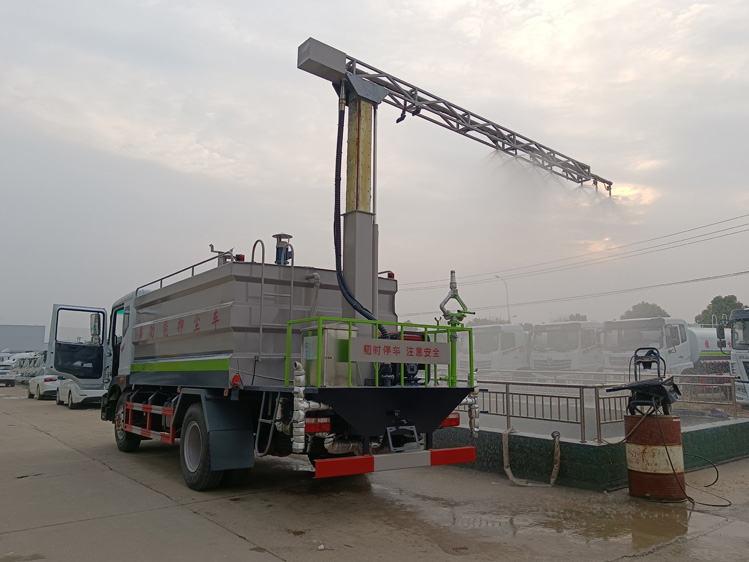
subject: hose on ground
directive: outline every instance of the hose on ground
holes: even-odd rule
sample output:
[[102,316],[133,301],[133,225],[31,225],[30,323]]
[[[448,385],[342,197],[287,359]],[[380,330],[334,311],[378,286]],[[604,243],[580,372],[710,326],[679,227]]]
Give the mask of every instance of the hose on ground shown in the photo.
[[554,441],[553,466],[549,484],[530,482],[528,480],[516,478],[513,474],[510,466],[509,449],[509,437],[511,433],[515,432],[514,428],[509,427],[502,433],[503,455],[503,460],[504,470],[509,479],[512,483],[520,486],[535,487],[553,487],[557,479],[561,462],[561,449],[560,445],[561,435],[557,430],[551,434]]

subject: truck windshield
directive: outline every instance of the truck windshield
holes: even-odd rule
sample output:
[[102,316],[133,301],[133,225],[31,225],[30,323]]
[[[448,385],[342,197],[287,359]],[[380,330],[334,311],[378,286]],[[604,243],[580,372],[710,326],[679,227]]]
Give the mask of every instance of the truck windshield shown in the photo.
[[749,350],[749,319],[743,319],[741,320],[734,320],[732,324],[731,338],[731,342],[733,349],[742,350]]
[[654,347],[659,349],[663,348],[664,343],[663,326],[663,321],[643,321],[634,323],[620,323],[614,322],[606,323],[604,334],[604,349],[613,352],[629,352],[644,347]]
[[546,327],[538,327],[534,328],[533,337],[533,351],[542,352],[554,351],[559,352],[572,351],[579,348],[579,338],[580,330],[579,326],[550,326]]
[[500,335],[498,331],[480,331],[474,330],[474,349],[475,353],[479,354],[496,353],[499,349],[499,337]]

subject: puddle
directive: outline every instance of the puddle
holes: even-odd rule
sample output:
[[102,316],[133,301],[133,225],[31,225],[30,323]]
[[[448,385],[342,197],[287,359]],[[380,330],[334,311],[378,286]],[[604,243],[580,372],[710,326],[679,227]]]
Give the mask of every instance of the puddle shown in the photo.
[[525,504],[515,502],[501,507],[493,507],[488,504],[471,505],[460,502],[446,502],[442,499],[399,495],[377,486],[374,492],[401,506],[404,511],[418,511],[420,516],[439,527],[468,530],[472,533],[495,539],[505,536],[534,538],[543,535],[558,535],[587,544],[615,543],[645,550],[674,540],[680,537],[704,533],[725,523],[722,517],[691,511],[689,503],[669,504],[636,500],[622,494],[617,497],[581,493],[578,501],[574,494],[563,497],[550,495],[547,501],[536,496]]

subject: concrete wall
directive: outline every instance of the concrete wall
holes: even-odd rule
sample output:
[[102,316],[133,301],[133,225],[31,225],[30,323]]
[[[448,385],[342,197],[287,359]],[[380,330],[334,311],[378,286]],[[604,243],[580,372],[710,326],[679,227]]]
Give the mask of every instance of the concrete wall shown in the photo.
[[[628,486],[625,445],[604,445],[561,439],[561,461],[557,485],[602,491]],[[718,422],[687,428],[682,434],[686,471],[710,466],[709,462],[689,455],[698,455],[717,464],[749,456],[749,420],[738,419]],[[515,477],[548,483],[551,475],[553,464],[553,440],[549,437],[512,433],[510,437],[509,446],[510,466]],[[501,432],[482,429],[478,439],[472,439],[466,427],[444,428],[434,434],[434,448],[475,445],[477,449],[477,461],[464,467],[504,475]]]

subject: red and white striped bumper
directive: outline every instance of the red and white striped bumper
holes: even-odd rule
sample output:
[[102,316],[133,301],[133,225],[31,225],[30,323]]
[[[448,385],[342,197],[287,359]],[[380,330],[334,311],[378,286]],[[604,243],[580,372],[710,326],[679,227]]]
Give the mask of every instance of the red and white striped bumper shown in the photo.
[[318,459],[315,464],[315,478],[322,478],[375,472],[380,471],[433,466],[472,462],[476,461],[476,454],[475,447],[457,447],[459,448],[435,449],[422,451],[376,455],[366,455],[355,457],[348,457],[329,459]]

